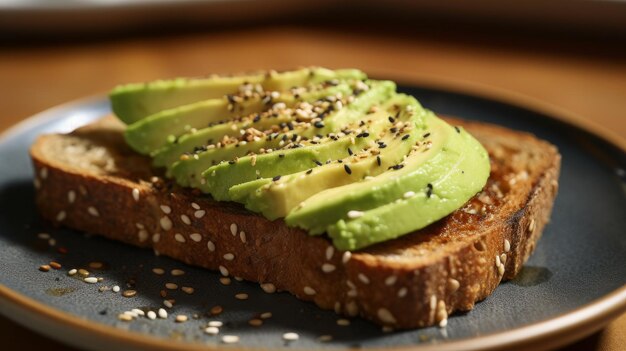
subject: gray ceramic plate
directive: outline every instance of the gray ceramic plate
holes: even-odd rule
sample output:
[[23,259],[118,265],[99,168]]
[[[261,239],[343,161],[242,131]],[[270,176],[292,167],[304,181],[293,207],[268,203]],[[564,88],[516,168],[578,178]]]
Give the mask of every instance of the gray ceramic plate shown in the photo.
[[[552,348],[585,336],[603,326],[626,309],[626,210],[625,181],[626,157],[623,150],[586,131],[533,111],[488,99],[433,89],[405,88],[407,92],[416,95],[424,105],[440,113],[495,123],[531,132],[557,145],[563,157],[560,190],[551,220],[534,254],[516,280],[502,284],[487,300],[477,304],[473,311],[450,318],[447,328],[433,328],[385,333],[378,327],[361,319],[353,319],[350,326],[337,326],[334,312],[323,311],[286,293],[266,294],[255,284],[234,281],[228,287],[219,283],[219,274],[187,266],[164,257],[157,257],[151,252],[69,230],[52,228],[38,218],[33,202],[32,172],[27,151],[34,138],[41,133],[67,131],[107,113],[109,109],[107,102],[101,99],[78,102],[47,111],[8,132],[0,143],[0,312],[33,329],[65,342],[94,349],[129,348],[185,349],[219,347],[336,349],[355,348],[409,348],[417,350],[508,349],[519,347]],[[194,287],[195,294],[174,293],[177,300],[168,320],[139,319],[131,323],[118,321],[117,314],[136,307],[154,309],[163,306],[159,291],[167,281]],[[94,260],[105,264],[96,274],[104,278],[102,283],[90,285],[66,275],[68,267],[86,267]],[[239,335],[240,344],[224,346],[218,337],[203,334],[200,327],[215,319],[223,321],[222,334]],[[135,298],[125,298],[110,291],[98,292],[100,286],[124,285],[132,278],[139,293]],[[271,312],[273,316],[260,327],[251,327],[247,321],[262,312]],[[44,273],[38,271],[39,266],[52,260],[60,262],[64,268]],[[209,318],[206,313],[215,305],[223,306],[224,312],[217,318]],[[301,339],[287,343],[281,338],[284,332],[297,332]],[[174,323],[173,314],[197,315],[185,323]],[[56,242],[54,247],[36,234],[47,232]],[[248,293],[250,298],[244,301],[233,298],[236,293]],[[333,335],[333,342],[319,342],[319,335]],[[171,276],[170,269],[183,269],[186,273],[181,276]],[[154,267],[164,268],[167,273],[161,276],[152,273]],[[67,254],[59,253],[59,248],[67,249]]]

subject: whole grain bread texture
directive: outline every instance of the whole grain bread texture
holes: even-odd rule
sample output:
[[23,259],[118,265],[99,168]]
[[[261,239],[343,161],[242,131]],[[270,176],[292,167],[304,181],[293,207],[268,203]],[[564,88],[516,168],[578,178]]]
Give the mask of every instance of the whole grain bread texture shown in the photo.
[[111,115],[68,134],[40,135],[30,150],[35,172],[36,202],[43,217],[57,224],[78,230],[97,234],[158,252],[189,264],[219,271],[222,275],[239,277],[259,283],[266,292],[287,291],[302,299],[347,316],[361,316],[377,323],[395,328],[411,328],[445,324],[451,312],[471,310],[476,302],[486,298],[501,281],[514,278],[533,251],[549,218],[558,186],[560,155],[554,146],[529,134],[487,124],[448,118],[448,123],[465,128],[481,142],[488,151],[491,159],[491,174],[485,187],[462,208],[422,230],[354,252],[339,252],[325,236],[310,236],[301,230],[287,227],[282,220],[270,221],[233,203],[216,202],[194,190],[180,188],[150,166],[150,159],[136,154],[124,142],[122,124]]

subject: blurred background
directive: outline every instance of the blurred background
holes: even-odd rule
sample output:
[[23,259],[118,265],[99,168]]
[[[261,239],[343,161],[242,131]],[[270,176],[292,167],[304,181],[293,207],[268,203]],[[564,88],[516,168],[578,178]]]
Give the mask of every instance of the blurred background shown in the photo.
[[[622,145],[626,136],[626,1],[618,0],[537,0],[514,1],[397,0],[291,1],[265,0],[0,0],[0,131],[44,109],[85,96],[104,94],[116,84],[180,76],[190,76],[261,69],[285,69],[308,65],[360,68],[374,77],[394,79],[402,84],[434,87],[491,97],[536,108],[587,127]],[[622,350],[626,348],[626,315],[603,331],[563,350]],[[0,335],[19,342],[20,348],[68,349],[0,318]]]

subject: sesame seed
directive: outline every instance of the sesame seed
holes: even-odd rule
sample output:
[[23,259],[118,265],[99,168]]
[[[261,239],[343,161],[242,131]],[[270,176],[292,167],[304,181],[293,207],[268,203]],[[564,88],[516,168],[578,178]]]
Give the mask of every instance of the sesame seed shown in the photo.
[[173,303],[172,302],[168,300],[164,300],[163,303],[164,306],[168,308],[172,308],[173,307]]
[[201,234],[197,233],[190,234],[190,239],[195,242],[199,242],[203,239],[202,238]]
[[158,275],[163,275],[165,273],[164,269],[160,268],[154,268],[153,267],[152,272]]
[[502,264],[498,266],[498,271],[499,275],[503,275],[505,271],[505,266]]
[[[124,292],[123,290],[122,296],[129,298],[136,296],[137,292],[136,290],[125,290]],[[84,279],[88,279],[90,278],[86,278]]]
[[62,265],[57,262],[53,261],[49,263],[49,266],[54,269],[57,270],[61,269]]
[[276,288],[274,284],[270,283],[262,283],[260,285],[263,291],[267,293],[274,293],[276,290]]
[[189,318],[185,315],[178,315],[175,317],[175,321],[178,323],[183,323],[187,321],[188,319]]
[[140,242],[145,242],[149,237],[149,233],[144,229],[140,229],[138,233],[138,238]]
[[72,276],[76,274],[78,272],[77,269],[70,269],[67,274],[70,276]]
[[198,218],[199,219],[203,217],[206,213],[206,211],[204,210],[198,210],[194,212],[194,217]]
[[505,239],[504,242],[504,250],[505,252],[509,252],[511,248],[511,245],[508,239]]
[[132,191],[132,196],[135,201],[139,201],[140,195],[140,193],[138,189],[137,188],[133,188]]
[[208,241],[207,243],[207,247],[210,252],[214,252],[215,250],[215,245],[212,241]]
[[332,335],[322,335],[318,337],[317,340],[321,342],[328,342],[333,340],[333,339]]
[[394,324],[397,322],[394,316],[393,315],[388,309],[384,308],[380,308],[377,312],[378,317],[383,323]]
[[533,232],[535,228],[535,220],[533,219],[531,219],[529,225],[528,224],[528,229],[529,233],[533,233]]
[[240,339],[239,336],[231,335],[224,335],[221,340],[222,340],[223,343],[228,344],[238,343]]
[[219,268],[220,273],[224,276],[228,276],[229,274],[229,272],[227,268],[223,266],[220,265]]
[[100,269],[105,265],[101,262],[93,261],[95,262],[91,262],[88,264],[89,268],[96,269]]
[[447,283],[449,291],[455,292],[460,286],[460,285],[459,281],[453,278],[449,278]]
[[99,211],[95,208],[96,207],[90,206],[87,210],[89,214],[95,217],[98,217],[99,215]]
[[334,247],[331,245],[329,245],[326,249],[325,253],[327,261],[328,260],[330,260],[334,254]]
[[272,317],[272,313],[270,312],[263,312],[265,313],[261,313],[260,316],[261,319],[268,319]]
[[344,318],[340,319],[339,319],[336,321],[337,325],[342,326],[348,326],[350,325],[350,321],[347,319],[342,319]]
[[82,280],[85,282],[91,284],[97,283],[98,281],[99,280],[95,277],[87,277]]
[[185,237],[182,234],[178,233],[176,234],[175,235],[175,239],[176,241],[181,243],[185,243],[186,241]]
[[191,207],[197,210],[201,209],[200,208],[200,207],[197,203],[193,202],[191,203]]
[[143,310],[136,308],[132,309],[131,311],[134,313],[139,316],[145,316],[145,312]]
[[397,280],[397,276],[393,275],[391,275],[385,279],[385,285],[389,286],[394,285]]
[[249,325],[257,327],[262,325],[263,324],[263,320],[256,318],[249,320],[248,323]]
[[195,291],[196,290],[192,287],[191,287],[184,286],[180,289],[187,294],[191,294],[190,295],[194,293]]
[[48,169],[46,167],[42,167],[44,168],[41,168],[40,173],[40,177],[43,179],[47,179],[48,173]]
[[239,300],[247,300],[249,296],[247,295],[249,294],[243,293],[237,293],[236,295],[235,293],[235,298]]
[[347,217],[351,219],[355,219],[363,216],[364,214],[364,212],[355,210],[352,210],[347,213]]
[[224,285],[230,285],[231,283],[231,279],[228,277],[220,277],[220,279],[219,279],[221,284]]
[[160,235],[159,233],[155,233],[152,237],[152,241],[155,243],[159,241],[160,239]]
[[187,215],[184,214],[180,216],[182,222],[188,225],[192,224],[190,219]]
[[209,327],[216,327],[218,328],[223,326],[223,322],[219,321],[209,321],[208,324]]
[[348,315],[353,317],[358,315],[358,313],[359,309],[357,304],[355,301],[351,301],[346,304],[346,310]]
[[171,271],[171,275],[176,276],[180,276],[185,274],[185,271],[184,271],[180,269],[174,269],[172,270]]
[[242,243],[246,243],[247,242],[246,233],[243,231],[241,231],[239,237],[240,235],[240,241],[241,239]]
[[507,259],[507,255],[504,253],[503,252],[500,256],[500,259],[502,263],[502,265],[506,264]]
[[439,323],[439,327],[444,328],[446,327],[448,323],[448,319],[446,318],[444,319],[442,319]]
[[112,287],[112,291],[115,293],[118,293],[120,291],[120,287],[116,285]]
[[133,316],[129,314],[125,313],[121,313],[123,314],[119,314],[117,318],[121,321],[123,321],[128,322],[133,320]]
[[208,327],[204,329],[204,333],[211,335],[217,335],[219,332],[219,328],[211,326]]
[[500,256],[496,255],[495,259],[495,263],[496,267],[499,267],[501,264]]
[[398,290],[397,296],[401,298],[402,297],[406,296],[408,292],[408,289],[406,287],[402,287],[402,288]]
[[210,311],[211,314],[214,315],[218,315],[222,313],[223,311],[223,307],[218,305],[212,307]]
[[74,202],[76,198],[76,194],[75,191],[71,190],[69,190],[67,195],[69,204],[74,203]]
[[83,269],[79,269],[78,271],[79,275],[83,276],[81,277],[86,277],[90,275],[90,274],[87,270]]
[[235,257],[234,254],[230,253],[227,253],[223,255],[223,258],[228,261],[230,261],[234,260]]
[[147,317],[151,320],[155,320],[157,316],[155,312],[153,311],[148,311],[147,313]]
[[359,273],[358,275],[358,279],[365,284],[369,284],[370,282],[369,278],[365,275],[363,273]]
[[60,222],[64,220],[66,217],[66,213],[65,211],[61,211],[57,214],[56,219],[56,220]]
[[345,265],[351,258],[351,254],[352,255],[350,251],[345,251],[342,256],[342,261]]
[[166,319],[168,316],[168,314],[166,310],[162,308],[159,308],[158,313],[158,317],[162,319]]
[[39,239],[46,240],[50,239],[50,234],[48,233],[41,233],[37,234],[37,236]]
[[35,189],[40,189],[41,187],[41,183],[39,179],[37,178],[36,177],[33,181],[33,186],[34,184]]
[[344,164],[344,169],[346,173],[350,175],[352,174],[352,170],[350,168],[347,164]]
[[299,339],[299,335],[296,333],[291,332],[283,334],[282,338],[287,341],[295,341]]
[[39,268],[40,271],[44,272],[48,272],[50,270],[50,266],[48,265],[41,265]]
[[178,289],[178,285],[174,283],[167,283],[166,282],[165,287],[170,290],[174,290]]
[[233,222],[230,226],[230,230],[232,235],[235,236],[237,233],[237,225],[234,223]]
[[333,265],[328,263],[324,263],[322,266],[322,270],[324,273],[328,273],[332,272],[337,268]]
[[172,223],[168,216],[164,216],[160,218],[160,224],[163,230],[168,231],[172,228]]
[[308,286],[305,286],[303,290],[305,294],[311,296],[316,294],[316,291],[312,288]]
[[160,209],[161,209],[163,213],[168,214],[172,213],[171,212],[171,207],[166,205],[160,205]]

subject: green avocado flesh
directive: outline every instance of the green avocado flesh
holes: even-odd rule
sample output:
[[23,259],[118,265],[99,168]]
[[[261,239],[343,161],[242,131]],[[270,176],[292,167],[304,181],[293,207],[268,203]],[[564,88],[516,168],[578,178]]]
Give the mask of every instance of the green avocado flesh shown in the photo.
[[485,186],[490,170],[488,155],[479,142],[463,129],[451,126],[420,105],[413,97],[395,92],[395,83],[388,81],[367,80],[365,74],[357,70],[330,70],[322,68],[307,68],[283,73],[272,72],[238,76],[172,80],[122,86],[111,92],[112,105],[121,120],[129,124],[125,136],[128,144],[138,152],[152,156],[155,167],[165,167],[167,176],[175,179],[180,185],[195,188],[219,201],[235,201],[271,220],[283,218],[288,226],[305,229],[311,235],[326,234],[339,250],[356,250],[410,233],[427,226],[461,207]]

